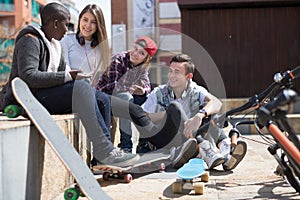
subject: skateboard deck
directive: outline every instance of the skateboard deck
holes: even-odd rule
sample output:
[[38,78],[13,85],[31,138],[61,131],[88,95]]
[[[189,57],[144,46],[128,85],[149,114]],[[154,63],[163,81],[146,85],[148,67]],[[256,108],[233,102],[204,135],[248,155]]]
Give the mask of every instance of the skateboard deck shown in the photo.
[[177,175],[179,178],[172,185],[172,191],[175,193],[182,193],[182,189],[185,189],[190,190],[194,189],[196,195],[197,194],[204,194],[204,186],[203,182],[208,182],[209,176],[208,171],[206,171],[206,166],[203,159],[195,158],[191,159],[190,159],[188,163],[187,163],[177,170]]
[[73,175],[81,190],[88,199],[111,199],[102,189],[94,177],[91,171],[88,167],[83,161],[78,153],[58,126],[49,113],[39,102],[32,94],[30,90],[24,81],[19,78],[15,78],[12,82],[12,87],[13,93],[16,99],[25,110],[29,118],[56,154],[70,173]]
[[143,154],[140,154],[140,158],[134,165],[127,167],[119,167],[108,165],[99,165],[93,166],[93,171],[103,171],[103,178],[104,180],[108,180],[110,178],[124,179],[126,182],[130,183],[132,179],[132,177],[131,173],[148,173],[156,171],[164,171],[166,167],[167,166],[171,163],[170,158],[170,152],[166,150],[162,150],[157,151]]

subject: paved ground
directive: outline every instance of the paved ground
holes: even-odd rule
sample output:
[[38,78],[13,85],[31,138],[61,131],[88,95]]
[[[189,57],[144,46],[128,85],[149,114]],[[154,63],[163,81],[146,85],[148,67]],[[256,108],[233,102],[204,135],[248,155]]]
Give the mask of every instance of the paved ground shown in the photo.
[[[191,200],[195,199],[216,200],[221,200],[238,199],[242,200],[255,199],[300,199],[300,195],[281,178],[277,176],[273,173],[277,165],[275,159],[268,153],[266,145],[254,142],[250,140],[246,140],[248,144],[248,151],[243,161],[233,171],[225,172],[223,171],[221,166],[215,169],[210,171],[210,180],[205,186],[205,191],[204,195],[194,195],[193,192],[181,194],[172,194],[172,184],[176,179],[176,173],[172,170],[161,173],[155,173],[134,179],[130,184],[114,180],[105,182],[100,178],[99,180],[103,190],[113,199],[118,200],[124,199],[129,200],[135,200],[139,199],[148,200],[161,200],[174,199],[183,200],[187,199]],[[245,137],[252,139],[256,139],[261,142],[263,141],[260,137],[253,135]],[[56,200],[63,199],[62,193]],[[83,200],[87,198],[79,198]]]

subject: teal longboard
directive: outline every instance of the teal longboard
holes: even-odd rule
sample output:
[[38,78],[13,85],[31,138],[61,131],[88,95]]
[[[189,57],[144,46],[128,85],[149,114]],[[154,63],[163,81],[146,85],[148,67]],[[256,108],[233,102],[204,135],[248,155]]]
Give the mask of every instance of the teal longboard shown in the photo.
[[203,194],[204,192],[204,186],[203,182],[208,182],[209,178],[208,170],[207,172],[206,169],[206,164],[205,164],[203,159],[197,158],[192,158],[194,159],[190,159],[188,163],[187,163],[177,170],[177,174],[178,178],[172,185],[172,189],[173,193],[182,193],[183,189],[189,190],[193,190],[194,188],[195,194]]
[[44,137],[46,141],[50,146],[71,174],[73,175],[81,190],[88,199],[111,199],[102,189],[90,170],[78,153],[58,126],[49,113],[39,102],[32,94],[30,90],[25,82],[19,78],[15,78],[12,82],[12,87],[13,93],[16,99],[25,110],[29,118],[38,130],[40,134]]
[[143,174],[152,172],[157,171],[164,171],[166,167],[170,164],[171,164],[170,157],[170,152],[169,150],[165,150],[161,149],[163,150],[159,150],[141,155],[140,154],[140,158],[134,165],[127,167],[121,168],[123,167],[119,167],[108,165],[99,165],[93,166],[93,170],[96,171],[102,171],[103,173],[103,180],[109,180],[109,178],[124,179],[129,184],[132,180],[132,174]]

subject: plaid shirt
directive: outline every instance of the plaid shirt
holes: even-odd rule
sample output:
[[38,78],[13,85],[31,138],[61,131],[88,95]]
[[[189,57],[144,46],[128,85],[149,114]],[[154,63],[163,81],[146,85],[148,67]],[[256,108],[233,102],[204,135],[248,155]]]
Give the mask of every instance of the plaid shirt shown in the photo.
[[143,83],[147,94],[151,91],[150,84],[148,73],[148,69],[143,68],[141,65],[134,67],[130,61],[130,57],[129,52],[123,52],[119,53],[112,57],[112,61],[111,63],[110,70],[106,73],[102,75],[95,87],[96,89],[109,94],[116,94],[122,92],[128,92],[132,85],[137,85],[142,86]]

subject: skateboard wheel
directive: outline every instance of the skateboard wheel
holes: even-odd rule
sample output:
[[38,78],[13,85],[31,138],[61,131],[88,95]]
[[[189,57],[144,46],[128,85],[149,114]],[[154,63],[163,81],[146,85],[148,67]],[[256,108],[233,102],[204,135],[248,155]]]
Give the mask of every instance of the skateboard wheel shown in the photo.
[[207,171],[205,172],[201,175],[201,181],[206,182],[210,181],[209,180],[209,173]]
[[162,163],[160,165],[160,171],[165,171],[166,166],[164,165],[166,164]]
[[132,175],[131,174],[127,174],[124,176],[124,180],[128,183],[130,183],[133,179]]
[[21,113],[21,110],[19,106],[15,105],[9,105],[5,107],[4,112],[6,116],[10,118],[14,118],[18,117]]
[[180,182],[174,182],[172,185],[172,189],[173,193],[181,194],[182,192],[182,183]]
[[200,183],[194,183],[194,190],[196,195],[203,195],[204,193],[204,183],[198,182]]
[[108,172],[104,172],[102,176],[103,180],[108,181],[109,179],[110,173]]
[[67,200],[77,200],[79,198],[80,194],[81,193],[79,188],[75,187],[74,188],[70,188],[65,191],[64,194],[64,199]]

